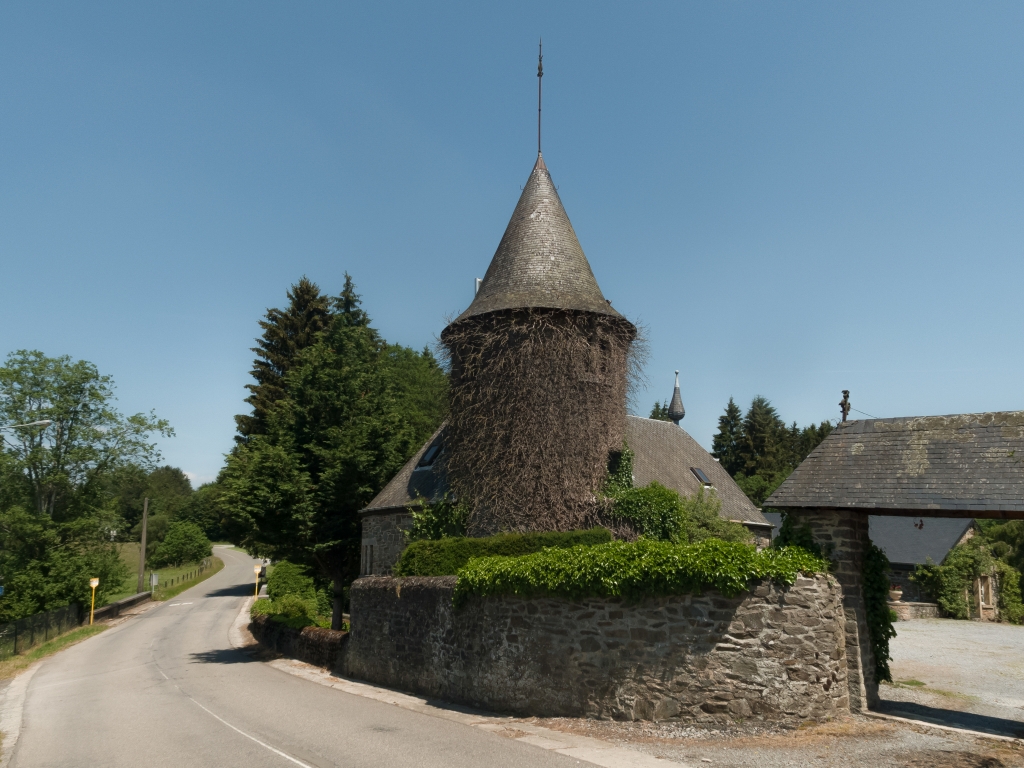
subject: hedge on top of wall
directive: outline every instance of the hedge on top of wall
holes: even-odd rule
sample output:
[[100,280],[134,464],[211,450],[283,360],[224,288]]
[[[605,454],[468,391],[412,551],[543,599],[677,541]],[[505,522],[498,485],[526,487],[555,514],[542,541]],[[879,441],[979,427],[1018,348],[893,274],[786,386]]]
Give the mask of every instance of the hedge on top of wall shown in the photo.
[[600,527],[585,531],[516,534],[503,534],[479,538],[454,537],[435,540],[424,540],[412,542],[403,552],[394,572],[398,576],[439,576],[454,575],[473,558],[500,556],[514,557],[536,553],[546,548],[566,549],[571,547],[590,546],[608,543],[613,539],[609,530]]
[[686,545],[640,539],[634,542],[617,541],[601,545],[560,550],[547,550],[519,557],[494,557],[475,559],[459,571],[454,596],[456,606],[462,605],[470,596],[515,595],[523,597],[555,596],[570,599],[593,597],[622,597],[633,602],[648,597],[698,593],[711,588],[727,596],[736,596],[746,590],[752,581],[768,578],[779,583],[792,584],[798,573],[827,572],[828,562],[798,547],[758,550],[749,545],[712,539]]

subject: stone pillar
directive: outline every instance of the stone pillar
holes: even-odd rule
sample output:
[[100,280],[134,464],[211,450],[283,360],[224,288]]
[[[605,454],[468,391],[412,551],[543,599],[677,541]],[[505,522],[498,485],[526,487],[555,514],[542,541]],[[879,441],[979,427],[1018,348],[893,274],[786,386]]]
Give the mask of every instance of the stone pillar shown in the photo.
[[851,711],[862,712],[879,704],[878,685],[875,676],[875,665],[868,626],[862,586],[863,580],[862,573],[864,552],[868,542],[868,515],[858,511],[815,509],[788,509],[787,513],[797,525],[807,524],[815,540],[832,563],[832,572],[842,587],[844,608],[846,616],[846,650]]

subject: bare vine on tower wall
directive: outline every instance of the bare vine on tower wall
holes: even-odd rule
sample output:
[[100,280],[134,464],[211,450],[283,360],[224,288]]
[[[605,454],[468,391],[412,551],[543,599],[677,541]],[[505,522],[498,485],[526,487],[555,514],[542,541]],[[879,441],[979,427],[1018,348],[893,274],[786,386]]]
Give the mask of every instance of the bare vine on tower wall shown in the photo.
[[629,385],[640,377],[642,344],[637,344],[637,327],[622,318],[579,312],[534,309],[490,314],[448,325],[441,338],[451,371],[450,406],[446,442],[447,473],[450,485],[460,502],[470,508],[469,534],[484,535],[500,531],[566,531],[598,524],[602,507],[596,495],[606,476],[609,452],[622,448]]

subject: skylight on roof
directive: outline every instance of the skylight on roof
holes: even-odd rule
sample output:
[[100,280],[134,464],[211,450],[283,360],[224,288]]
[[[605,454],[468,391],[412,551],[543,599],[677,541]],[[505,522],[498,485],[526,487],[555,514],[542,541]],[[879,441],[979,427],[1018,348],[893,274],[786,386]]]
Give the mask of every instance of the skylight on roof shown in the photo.
[[694,475],[703,485],[707,487],[711,487],[712,485],[711,481],[701,469],[696,467],[691,467],[690,470]]
[[438,444],[433,444],[425,451],[417,465],[416,469],[428,468],[428,467],[432,466],[440,450],[441,446]]

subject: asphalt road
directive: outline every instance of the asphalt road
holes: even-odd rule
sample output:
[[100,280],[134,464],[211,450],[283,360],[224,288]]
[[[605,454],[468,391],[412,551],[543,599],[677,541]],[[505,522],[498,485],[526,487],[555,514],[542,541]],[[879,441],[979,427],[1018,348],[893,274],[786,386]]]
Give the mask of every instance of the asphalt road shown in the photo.
[[16,768],[101,767],[189,768],[193,766],[292,768],[299,766],[435,766],[447,768],[494,766],[554,768],[582,764],[574,759],[467,726],[334,690],[281,672],[231,647],[227,634],[251,588],[252,560],[241,552],[218,549],[226,568],[178,597],[47,659],[29,681],[20,736],[10,765]]

